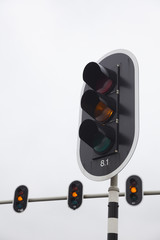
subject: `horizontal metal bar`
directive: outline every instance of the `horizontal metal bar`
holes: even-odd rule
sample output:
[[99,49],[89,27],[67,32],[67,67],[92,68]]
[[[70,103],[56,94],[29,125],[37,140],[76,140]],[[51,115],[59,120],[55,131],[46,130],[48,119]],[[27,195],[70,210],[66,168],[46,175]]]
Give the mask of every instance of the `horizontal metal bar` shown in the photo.
[[[58,196],[60,197],[55,197],[39,198],[30,198],[29,197],[28,202],[37,202],[52,201],[67,200],[67,196]],[[87,194],[83,195],[83,198],[86,199],[103,198],[107,198],[108,196],[108,194]],[[143,194],[144,196],[159,195],[160,195],[160,191],[144,191]],[[11,200],[3,200],[5,201],[0,201],[0,205],[5,204],[13,204],[13,201]],[[124,197],[125,195],[125,193],[123,192],[121,193],[119,193],[119,197]]]
[[7,200],[3,201],[0,201],[0,204],[12,204],[14,202],[11,200]]
[[85,199],[96,198],[104,198],[108,197],[108,194],[85,194],[87,195],[83,195],[84,200]]
[[144,191],[144,195],[160,195],[160,191]]
[[63,197],[56,197],[42,198],[32,198],[28,199],[28,202],[35,202],[48,201],[52,201],[63,200],[67,200],[67,197],[65,196],[61,196]]

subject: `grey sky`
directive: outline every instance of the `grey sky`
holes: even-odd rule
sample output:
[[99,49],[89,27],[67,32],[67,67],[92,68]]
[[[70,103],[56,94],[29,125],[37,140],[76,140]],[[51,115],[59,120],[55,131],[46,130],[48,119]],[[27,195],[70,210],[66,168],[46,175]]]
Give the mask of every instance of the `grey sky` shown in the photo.
[[[83,176],[77,164],[77,142],[79,122],[79,112],[81,89],[83,84],[82,73],[84,66],[90,61],[96,61],[110,51],[121,48],[129,50],[135,55],[139,63],[140,103],[140,132],[138,144],[135,152],[129,163],[119,175],[119,189],[124,192],[126,179],[132,174],[136,174],[142,177],[144,190],[160,190],[159,159],[159,139],[160,133],[159,120],[160,116],[159,95],[159,72],[160,36],[159,32],[160,14],[160,4],[157,0],[139,1],[97,0],[65,1],[34,0],[22,1],[0,0],[0,7],[0,134],[0,167],[1,171],[0,178],[0,200],[8,200],[13,199],[14,192],[17,186],[24,184],[28,186],[30,198],[37,197],[45,197],[67,195],[68,187],[71,181],[76,180],[82,181],[84,188],[84,193],[107,193],[110,181],[100,182],[94,182]],[[49,240],[80,239],[105,240],[107,236],[107,199],[86,199],[77,211],[69,209],[66,201],[59,202],[29,203],[25,212],[21,214],[14,213],[12,205],[0,205],[0,220],[1,224],[0,239],[7,240],[24,240]],[[119,240],[133,240],[137,239],[150,240],[160,240],[159,215],[160,209],[159,196],[146,196],[138,207],[132,207],[127,204],[124,198],[120,198],[119,217]]]

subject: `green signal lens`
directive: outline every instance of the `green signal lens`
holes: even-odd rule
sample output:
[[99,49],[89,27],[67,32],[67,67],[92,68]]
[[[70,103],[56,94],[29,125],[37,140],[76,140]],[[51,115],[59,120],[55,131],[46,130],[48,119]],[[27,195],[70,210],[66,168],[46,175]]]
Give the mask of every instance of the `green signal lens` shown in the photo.
[[79,131],[79,135],[81,139],[93,149],[94,149],[95,152],[100,155],[106,153],[112,148],[114,141],[115,137],[115,133],[113,129],[110,127],[106,127],[106,133],[105,135],[101,128],[101,127],[98,126],[95,121],[88,119],[89,120],[85,120],[81,125]]
[[94,142],[94,150],[97,152],[101,153],[108,150],[110,148],[111,144],[111,140],[109,138],[105,137],[103,138],[102,138],[98,141]]
[[138,198],[139,197],[135,194],[134,193],[130,194],[130,195],[132,202],[136,202]]

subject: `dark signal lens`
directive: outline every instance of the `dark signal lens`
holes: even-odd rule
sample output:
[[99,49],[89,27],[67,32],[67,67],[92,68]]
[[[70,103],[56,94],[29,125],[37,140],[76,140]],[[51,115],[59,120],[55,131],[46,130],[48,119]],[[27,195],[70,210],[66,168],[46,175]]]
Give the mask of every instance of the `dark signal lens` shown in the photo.
[[110,148],[111,144],[111,140],[110,139],[106,137],[102,137],[101,140],[100,138],[98,143],[97,139],[95,143],[94,141],[94,146],[95,144],[94,149],[94,150],[99,153],[101,153],[105,152]]
[[19,210],[24,208],[23,207],[23,206],[20,202],[18,205],[17,203],[17,207]]
[[98,127],[96,123],[94,121],[90,120],[85,120],[81,125],[79,131],[79,135],[82,140],[92,148],[99,154],[102,154],[108,152],[112,146],[114,141],[114,130],[108,127],[107,130],[108,135],[104,135]]
[[72,186],[73,191],[77,191],[78,189],[78,187],[74,185],[75,186]]
[[92,90],[89,90],[85,92],[82,97],[81,104],[82,109],[87,112],[90,116],[97,120],[97,121],[102,122],[102,123],[110,120],[114,113],[114,104],[113,102],[111,107],[111,99],[109,104],[107,101],[107,98],[105,102],[103,99],[103,101],[101,100],[96,92]]
[[113,80],[110,79],[108,70],[101,65],[95,62],[89,62],[84,69],[83,74],[83,78],[86,83],[93,89],[98,92],[103,94],[106,93],[110,92],[113,88],[114,87]]
[[101,93],[102,94],[107,93],[112,89],[113,85],[113,81],[110,79],[108,79],[103,82],[101,82],[101,86],[97,86],[97,92]]
[[100,101],[96,106],[94,112],[95,119],[100,122],[104,122],[109,120],[113,113],[113,110],[110,108],[104,103]]
[[73,200],[71,204],[72,204],[73,209],[77,208],[78,202],[75,200]]
[[138,200],[138,196],[137,195],[132,193],[130,196],[132,200],[132,203],[136,202]]
[[137,184],[136,180],[135,179],[131,179],[130,182],[132,186],[136,186]]

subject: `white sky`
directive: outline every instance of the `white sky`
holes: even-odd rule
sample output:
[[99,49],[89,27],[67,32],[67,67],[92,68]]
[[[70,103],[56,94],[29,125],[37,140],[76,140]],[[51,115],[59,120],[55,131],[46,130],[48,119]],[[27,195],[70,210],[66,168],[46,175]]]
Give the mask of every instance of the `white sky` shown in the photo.
[[[13,199],[15,189],[23,183],[29,187],[29,198],[67,195],[69,183],[76,179],[82,181],[84,188],[84,193],[107,193],[110,181],[100,182],[95,182],[84,177],[77,165],[77,142],[79,122],[80,93],[83,84],[82,73],[84,66],[90,61],[96,61],[108,52],[121,48],[130,50],[136,57],[139,63],[140,74],[139,78],[140,86],[140,134],[137,148],[130,162],[119,175],[119,188],[122,193],[125,188],[125,180],[134,173],[142,177],[144,190],[160,190],[160,175],[159,144],[160,128],[159,124],[160,112],[159,100],[160,76],[159,71],[160,57],[160,2],[156,0],[126,1],[110,0],[83,0],[79,1],[73,0],[66,1],[62,0],[32,0],[22,1],[0,0],[0,160],[0,200],[8,200]],[[21,214],[14,213],[12,205],[0,205],[0,220],[1,224],[0,239],[7,240],[38,240],[90,239],[95,240],[105,240],[107,236],[108,199],[85,199],[80,209],[74,211],[68,208],[66,201],[35,203],[29,203],[25,212]],[[159,220],[160,206],[160,196],[146,196],[138,207],[133,207],[127,204],[124,198],[120,198],[119,217],[119,240],[133,240],[137,239],[150,240],[160,240]]]

